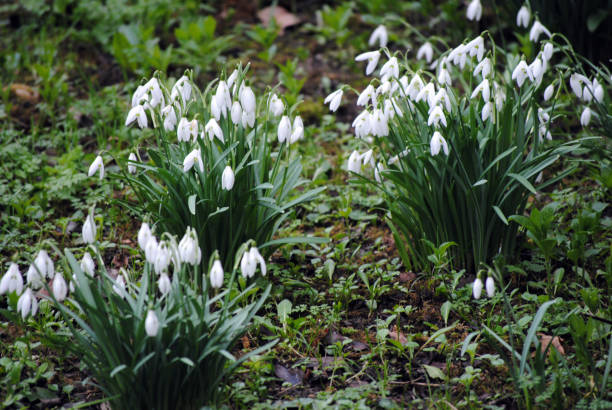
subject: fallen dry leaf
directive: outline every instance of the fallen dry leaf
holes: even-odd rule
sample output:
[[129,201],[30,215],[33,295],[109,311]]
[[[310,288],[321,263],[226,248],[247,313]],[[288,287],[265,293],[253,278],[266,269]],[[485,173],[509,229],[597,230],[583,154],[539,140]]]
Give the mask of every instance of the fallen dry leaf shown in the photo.
[[250,347],[250,342],[247,336],[245,334],[241,339],[241,341],[243,349],[249,349]]
[[557,336],[553,337],[542,333],[537,333],[540,338],[540,342],[541,352],[545,352],[551,342],[552,346],[563,356],[565,356],[565,352],[563,347],[561,344],[562,339]]
[[275,375],[284,381],[288,382],[293,385],[300,384],[302,383],[304,376],[304,372],[298,369],[291,369],[284,366],[278,363],[274,367]]
[[283,34],[285,28],[295,25],[301,22],[300,18],[286,10],[286,9],[280,6],[271,6],[261,9],[257,14],[258,18],[260,19],[264,26],[269,26],[273,18],[279,28],[279,34]]
[[403,345],[407,343],[408,341],[406,337],[404,336],[402,332],[397,332],[397,328],[395,325],[392,330],[392,331],[389,332],[389,336],[390,338],[398,341]]
[[31,87],[25,84],[18,83],[10,84],[10,91],[19,99],[30,103],[35,104],[39,101],[39,95],[38,91]]

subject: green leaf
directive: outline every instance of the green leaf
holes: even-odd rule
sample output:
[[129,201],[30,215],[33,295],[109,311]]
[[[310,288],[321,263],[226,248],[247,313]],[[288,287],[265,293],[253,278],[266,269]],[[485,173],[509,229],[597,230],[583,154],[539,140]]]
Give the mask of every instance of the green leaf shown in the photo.
[[508,175],[516,180],[520,183],[527,189],[534,194],[538,193],[537,192],[536,190],[530,182],[523,176],[519,174],[512,173],[508,173]]
[[508,225],[508,221],[502,211],[498,206],[492,206],[493,209],[505,225]]
[[127,368],[127,365],[123,364],[117,366],[111,371],[110,376],[110,378],[112,378],[118,373]]
[[441,310],[441,315],[444,320],[445,325],[447,325],[449,315],[452,307],[452,303],[450,301],[446,301],[441,307],[440,312]]
[[197,196],[198,195],[194,194],[188,197],[188,203],[189,211],[190,211],[192,215],[196,215],[196,200]]
[[430,378],[435,379],[445,380],[445,376],[441,369],[437,367],[428,365],[423,365],[423,366],[427,373]]
[[280,322],[284,324],[287,323],[287,320],[292,310],[292,304],[289,300],[285,299],[284,298],[277,306],[277,312]]
[[476,187],[487,183],[488,181],[486,179],[482,179],[478,181],[473,184],[472,187]]

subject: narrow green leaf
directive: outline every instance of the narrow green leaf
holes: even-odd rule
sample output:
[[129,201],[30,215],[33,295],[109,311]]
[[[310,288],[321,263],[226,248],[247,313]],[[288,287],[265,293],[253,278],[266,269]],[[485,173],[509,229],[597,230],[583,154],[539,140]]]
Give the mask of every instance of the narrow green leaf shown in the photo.
[[189,210],[193,216],[194,215],[196,214],[196,194],[192,194],[194,195],[189,196],[188,200],[188,204]]
[[508,225],[508,221],[501,210],[498,206],[494,206],[492,207],[504,224]]
[[536,190],[530,182],[523,176],[519,174],[512,173],[508,173],[508,175],[516,180],[520,183],[527,189],[534,194],[538,193],[537,192]]

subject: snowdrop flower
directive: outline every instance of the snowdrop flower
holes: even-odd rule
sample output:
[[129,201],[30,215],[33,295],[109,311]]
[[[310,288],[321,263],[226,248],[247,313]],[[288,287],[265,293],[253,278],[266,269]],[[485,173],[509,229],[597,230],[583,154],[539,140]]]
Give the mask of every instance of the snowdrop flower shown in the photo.
[[57,272],[54,277],[52,284],[52,291],[53,295],[58,302],[62,302],[67,296],[68,288],[65,279],[61,273]]
[[191,96],[192,87],[187,76],[183,75],[174,85],[171,92],[171,100],[176,100],[180,94],[184,105],[190,98]]
[[232,88],[232,86],[236,80],[238,75],[238,73],[237,69],[234,69],[234,70],[227,80],[227,84],[228,88]]
[[140,229],[139,228],[138,237],[138,241],[140,248],[144,251],[146,248],[148,242],[153,236],[153,235],[148,224],[149,223],[143,222]]
[[281,144],[282,143],[286,140],[288,140],[291,134],[291,122],[288,116],[284,115],[281,119],[278,126],[278,140]]
[[146,88],[142,85],[139,85],[134,93],[132,98],[131,105],[133,107],[135,107],[143,102],[147,102],[148,101],[148,97]]
[[240,93],[239,97],[241,105],[244,111],[249,112],[255,112],[256,104],[256,99],[254,94],[251,88],[247,86],[245,86]]
[[486,57],[476,66],[473,73],[474,77],[475,77],[479,74],[481,74],[483,78],[487,77],[491,72],[492,71],[492,67],[490,59]]
[[409,96],[412,100],[416,100],[416,99],[424,85],[424,83],[418,74],[415,74],[411,80],[408,86],[406,91]]
[[473,296],[477,301],[480,297],[482,292],[483,286],[482,280],[478,277],[474,282],[473,285]]
[[430,151],[432,156],[438,155],[441,149],[442,149],[447,157],[449,154],[449,149],[446,141],[438,131],[435,131],[430,142]]
[[582,83],[584,83],[588,84],[589,82],[588,78],[587,78],[583,75],[576,73],[575,73],[570,76],[570,86],[572,90],[578,98],[583,98],[583,92]]
[[357,101],[357,105],[359,106],[363,106],[367,105],[368,101],[371,100],[373,105],[375,104],[376,94],[374,87],[370,84],[362,91],[362,92],[359,96]]
[[422,100],[426,100],[431,109],[432,105],[433,107],[433,100],[436,94],[435,87],[433,83],[429,82],[426,86],[422,88],[420,92],[416,95],[415,101],[418,102]]
[[466,47],[468,54],[472,57],[476,56],[479,63],[483,59],[485,51],[484,40],[482,36],[478,36],[467,44]]
[[249,112],[243,109],[241,121],[243,128],[247,129],[247,126],[252,128],[254,126],[255,118],[255,111],[251,111]]
[[96,233],[96,227],[95,222],[93,217],[93,213],[90,212],[87,217],[84,224],[83,223],[82,232],[83,242],[86,244],[90,244],[95,241]]
[[167,241],[163,240],[159,242],[155,256],[154,263],[154,268],[156,273],[159,274],[166,271],[170,263],[171,259],[171,252],[168,246]]
[[491,298],[494,296],[495,292],[495,285],[494,280],[493,278],[489,276],[486,280],[485,283],[486,292],[488,297]]
[[177,133],[177,137],[179,141],[184,141],[186,142],[193,138],[194,140],[197,136],[198,128],[198,123],[196,119],[189,121],[184,117],[182,117],[178,124]]
[[220,261],[217,258],[213,263],[210,273],[210,280],[212,288],[219,288],[223,285],[224,273],[222,265]]
[[125,126],[129,126],[132,122],[137,121],[139,127],[142,129],[146,128],[148,124],[148,121],[146,113],[142,105],[137,105],[132,107],[128,113],[128,115],[126,119]]
[[504,89],[501,87],[495,82],[494,83],[494,87],[495,93],[494,98],[495,100],[495,104],[498,111],[502,111],[503,105],[506,99],[506,95]]
[[[292,130],[292,132],[288,140],[288,144],[292,144],[303,138],[304,134],[304,130],[303,127],[295,123],[298,123],[297,118],[300,118],[296,116],[296,120],[294,120],[294,124]],[[301,118],[299,122],[300,124],[301,122]]]
[[381,173],[384,171],[383,164],[379,162],[380,163],[377,163],[374,169],[374,174],[375,180],[379,183],[383,182],[382,181],[382,178]]
[[372,133],[376,136],[380,137],[387,136],[389,133],[388,121],[387,117],[381,109],[376,109],[370,117]]
[[357,138],[363,138],[367,136],[370,132],[370,114],[368,110],[364,110],[356,117],[352,124],[355,129],[355,134]]
[[[450,113],[452,108],[449,96],[445,88],[440,88],[437,93],[432,99],[432,107],[434,107],[438,105],[443,104],[446,111]],[[430,108],[430,111],[434,109]]]
[[482,120],[484,122],[489,118],[493,119],[492,118],[491,116],[493,108],[493,104],[491,101],[487,101],[483,107],[481,114]]
[[211,108],[211,113],[214,119],[215,119],[220,122],[222,111],[222,110],[221,106],[220,106],[216,95],[211,96],[210,110]]
[[90,177],[94,175],[99,170],[100,175],[99,173],[100,180],[102,180],[104,176],[105,172],[104,165],[102,157],[99,154],[91,164],[88,171],[88,176]]
[[118,294],[121,298],[124,298],[125,296],[126,283],[124,278],[123,275],[119,274],[116,278],[113,285],[113,291]]
[[137,158],[135,154],[131,152],[128,158],[128,172],[132,174],[135,174],[136,172],[136,166],[131,163],[136,162],[137,162]]
[[540,58],[536,58],[529,66],[530,69],[533,75],[535,85],[539,85],[541,83],[545,70],[545,68]]
[[341,102],[342,97],[343,95],[343,91],[342,89],[338,89],[327,96],[324,101],[324,105],[329,103],[330,112],[336,112]]
[[373,167],[374,165],[373,154],[373,150],[371,149],[365,152],[366,153],[361,154],[361,159],[364,166],[365,166],[369,165]]
[[347,169],[349,172],[360,173],[361,169],[361,153],[360,155],[358,151],[353,151],[349,157],[347,163]]
[[171,283],[169,278],[167,274],[163,273],[160,277],[158,281],[158,288],[161,294],[167,294],[171,289]]
[[200,264],[201,260],[201,250],[199,247],[197,234],[194,228],[188,227],[185,234],[179,243],[178,248],[179,254],[181,261],[195,266]]
[[516,21],[517,26],[527,28],[529,24],[530,18],[530,13],[528,8],[524,5],[519,9],[519,10],[517,14]]
[[95,276],[94,275],[95,269],[95,263],[92,257],[89,253],[90,252],[85,252],[80,262],[80,266],[83,272],[87,274],[91,277]]
[[237,101],[235,101],[232,106],[230,113],[230,116],[233,124],[237,125],[240,124],[242,116],[242,109],[240,103]]
[[433,48],[431,44],[432,43],[426,42],[418,49],[417,54],[417,59],[425,59],[427,63],[431,63],[431,62],[433,58]]
[[380,47],[383,48],[387,46],[388,40],[388,34],[386,29],[384,25],[379,25],[372,33],[370,37],[368,42],[369,46],[374,46],[378,42]]
[[553,84],[550,84],[545,90],[543,95],[544,101],[548,101],[552,96],[554,92],[554,88]]
[[552,141],[552,135],[546,125],[547,124],[542,124],[539,126],[538,133],[540,142],[544,141],[543,140],[543,138],[545,138],[550,141],[551,139]]
[[218,84],[215,96],[218,104],[224,116],[226,116],[227,111],[230,110],[232,103],[228,85],[225,81],[221,80]]
[[262,256],[258,250],[258,248],[254,246],[252,246],[249,252],[249,258],[259,264],[260,269],[262,276],[266,276],[266,273],[267,269],[265,261]]
[[43,283],[45,275],[41,269],[40,273],[37,269],[36,262],[34,264],[30,265],[26,274],[26,279],[27,283],[31,288],[35,289],[39,289],[43,287]]
[[[40,250],[35,259],[33,264],[28,271],[27,276],[27,280],[29,284],[32,282],[29,277],[33,276],[40,279],[49,278],[53,277],[54,273],[54,264],[48,254],[45,250]],[[36,289],[43,286],[41,282],[40,286],[32,286]]]
[[482,13],[482,6],[480,2],[480,0],[472,0],[468,6],[467,8],[466,15],[467,19],[472,21],[474,20],[478,21],[481,19]]
[[396,57],[391,57],[381,68],[380,75],[383,82],[390,78],[399,78],[399,68],[398,61]]
[[200,149],[195,149],[189,153],[185,158],[183,163],[184,171],[184,172],[188,172],[194,165],[196,163],[198,164],[200,171],[200,172],[204,172],[203,162],[202,160],[201,153]]
[[479,93],[480,94],[481,94],[483,99],[485,102],[489,101],[490,97],[490,89],[489,80],[485,78],[474,90],[471,95],[471,99],[475,99]]
[[602,86],[597,80],[598,79],[594,79],[593,82],[593,86],[594,90],[593,95],[596,101],[600,103],[603,102],[604,92],[604,90]]
[[434,107],[434,108],[429,115],[428,122],[428,126],[438,126],[440,122],[446,127],[447,126],[447,122],[443,112],[440,106],[439,106]]
[[281,99],[280,100],[276,94],[272,94],[270,98],[269,105],[269,109],[272,114],[276,117],[280,116],[283,113],[284,109],[284,104]]
[[439,84],[449,86],[453,83],[452,82],[450,75],[448,71],[445,67],[445,65],[442,65],[438,73],[437,79]]
[[513,71],[512,75],[512,79],[516,81],[518,86],[521,87],[525,81],[528,77],[533,83],[534,78],[530,68],[523,59],[521,62],[517,65]]
[[27,288],[25,292],[19,297],[17,304],[17,312],[20,312],[23,320],[31,313],[32,316],[35,316],[38,308],[38,303],[30,288]]
[[267,275],[266,274],[266,265],[265,261],[255,246],[252,246],[249,250],[244,253],[240,264],[241,270],[244,277],[247,278],[254,276],[254,275],[258,262],[263,276]]
[[581,115],[580,120],[581,125],[584,127],[588,126],[590,122],[592,113],[589,107],[585,107]]
[[232,189],[233,185],[234,185],[235,179],[234,173],[231,167],[232,166],[227,165],[224,170],[222,174],[222,181],[221,185],[223,189],[228,191]]
[[380,51],[376,50],[377,51],[372,51],[363,53],[359,55],[354,59],[357,61],[367,61],[366,70],[366,75],[369,75],[375,70],[381,55]]
[[164,119],[164,128],[166,131],[170,131],[174,130],[177,124],[177,118],[176,113],[173,106],[172,105],[168,105],[162,109],[161,112]]
[[151,78],[144,86],[145,90],[150,93],[151,97],[150,102],[151,107],[155,107],[161,103],[163,104],[163,94],[160,87],[158,80],[155,78]]
[[554,52],[554,48],[552,43],[548,42],[544,45],[543,49],[542,54],[545,60],[548,61],[551,59]]
[[466,45],[460,44],[449,53],[447,57],[448,61],[452,61],[454,65],[456,65],[463,69],[467,60],[467,56],[468,50]]
[[217,137],[223,144],[224,142],[224,137],[222,129],[214,118],[211,118],[206,125],[204,130],[211,142],[215,138],[213,137]]
[[549,37],[550,38],[551,37],[551,33],[545,26],[541,24],[539,20],[536,20],[531,28],[529,37],[531,42],[536,42],[541,34],[543,33]]
[[146,334],[150,337],[154,337],[157,335],[159,328],[159,321],[157,317],[157,316],[153,310],[148,310],[148,312],[145,321],[145,328]]
[[24,285],[22,276],[16,263],[11,263],[7,271],[0,281],[0,295],[8,293],[16,292],[17,295],[21,295]]

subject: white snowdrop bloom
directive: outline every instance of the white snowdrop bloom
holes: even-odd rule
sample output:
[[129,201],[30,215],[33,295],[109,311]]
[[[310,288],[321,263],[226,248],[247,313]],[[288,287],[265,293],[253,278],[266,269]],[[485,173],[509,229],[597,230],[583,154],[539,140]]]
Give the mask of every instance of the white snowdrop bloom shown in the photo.
[[551,33],[544,25],[543,26],[539,20],[536,20],[531,28],[529,37],[531,42],[537,42],[541,34],[544,34],[550,38],[551,37]]
[[99,171],[99,177],[101,181],[104,177],[105,171],[104,165],[102,157],[98,155],[91,164],[88,170],[88,176],[90,177],[94,175],[95,173]]
[[160,104],[164,105],[164,98],[158,80],[155,78],[151,78],[144,86],[146,91],[150,93],[151,97],[150,102],[151,107],[155,107]]
[[491,72],[492,71],[492,67],[490,59],[486,57],[476,66],[473,73],[474,77],[475,77],[479,74],[481,74],[483,78],[487,77]]
[[592,113],[589,107],[585,107],[582,113],[580,118],[580,122],[583,127],[585,127],[589,125],[591,119]]
[[550,117],[548,113],[543,109],[542,108],[538,108],[538,119],[540,123],[548,123],[550,119]]
[[552,96],[554,92],[554,88],[553,84],[549,84],[551,85],[548,85],[544,92],[543,99],[544,97],[544,101],[548,101]]
[[184,172],[188,172],[197,162],[200,172],[204,172],[204,168],[200,149],[195,149],[189,153],[185,158],[183,164]]
[[371,128],[370,126],[371,122],[370,117],[370,113],[368,110],[364,110],[356,117],[352,124],[355,129],[355,133],[356,137],[364,139],[370,132]]
[[227,87],[231,89],[237,79],[238,75],[238,70],[236,69],[235,68],[231,75],[227,78]]
[[167,106],[163,108],[161,112],[164,119],[164,123],[163,123],[165,131],[170,131],[174,130],[177,124],[177,118],[175,110],[173,105],[167,105]]
[[361,171],[361,154],[357,151],[353,151],[349,157],[347,163],[347,170],[350,172],[360,173]]
[[374,88],[370,83],[361,93],[358,98],[357,103],[358,106],[364,106],[371,100],[373,105],[375,104],[376,94],[376,92]]
[[278,131],[277,133],[279,142],[282,143],[289,139],[290,138],[292,129],[291,122],[288,116],[284,115],[281,119],[278,126]]
[[143,222],[140,229],[138,233],[138,237],[137,237],[140,248],[144,251],[148,242],[153,236],[148,223],[144,222]]
[[467,44],[466,47],[468,53],[471,58],[476,56],[479,63],[483,59],[485,51],[484,40],[482,36],[478,36]]
[[89,213],[83,225],[82,230],[82,236],[84,244],[90,244],[95,241],[96,233],[96,227],[94,219],[92,213]]
[[382,109],[375,109],[370,118],[371,124],[371,128],[373,135],[380,137],[387,136],[389,133],[388,120],[384,113]]
[[489,80],[485,78],[474,90],[471,95],[471,99],[475,99],[480,93],[485,102],[488,102],[490,98],[490,89]]
[[451,86],[452,82],[450,75],[448,71],[444,66],[441,67],[438,73],[437,79],[439,84],[442,85]]
[[54,277],[52,284],[52,291],[53,295],[58,302],[62,302],[66,298],[68,291],[68,287],[66,281],[61,273],[57,272]]
[[602,86],[598,81],[599,80],[595,79],[593,81],[593,86],[594,90],[593,95],[596,101],[602,104],[604,95],[604,90]]
[[361,157],[362,163],[365,166],[369,166],[367,165],[374,167],[373,150],[371,149],[360,155],[362,156]]
[[388,40],[388,34],[386,29],[384,25],[379,25],[372,33],[370,37],[368,42],[369,46],[374,46],[378,42],[379,46],[382,48],[386,47]]
[[135,162],[137,162],[137,158],[135,154],[134,153],[130,153],[130,154],[128,157],[128,166],[127,164],[128,172],[131,174],[135,174],[137,170],[135,165],[132,164]]
[[405,149],[397,155],[394,156],[389,159],[388,163],[389,165],[393,165],[394,163],[398,162],[400,158],[403,158],[407,156],[410,152],[410,150],[409,149]]
[[147,127],[148,123],[147,115],[142,105],[137,105],[132,107],[128,113],[125,124],[125,126],[128,126],[135,121],[136,121],[139,127],[143,129]]
[[408,86],[406,91],[409,96],[412,100],[416,100],[416,99],[419,94],[419,93],[424,86],[424,83],[418,74],[415,74],[411,80]]
[[417,54],[417,59],[425,59],[427,63],[431,63],[431,62],[433,58],[433,48],[431,44],[432,43],[426,42],[418,49]]
[[179,122],[177,133],[177,137],[179,141],[188,141],[192,139],[196,140],[198,131],[199,125],[198,127],[198,122],[195,118],[191,121],[187,121],[187,119],[183,117]]
[[27,288],[23,294],[19,297],[17,304],[17,312],[21,314],[23,321],[31,313],[32,316],[35,316],[38,308],[38,303],[36,298],[31,289]]
[[36,263],[30,265],[26,273],[26,281],[29,286],[33,289],[39,289],[43,286],[44,278],[44,274],[42,274],[42,271],[39,273],[36,268]]
[[221,106],[220,106],[216,95],[212,95],[210,105],[211,114],[215,120],[220,121],[221,117],[221,110],[222,112]]
[[54,263],[45,250],[40,250],[35,259],[34,264],[44,279],[45,278],[52,278],[55,272],[54,267]]
[[241,105],[244,111],[251,113],[255,113],[256,105],[256,100],[255,95],[250,87],[246,86],[241,90],[239,97]]
[[80,262],[80,266],[82,271],[87,274],[91,277],[93,277],[95,272],[95,263],[92,257],[89,252],[85,252]]
[[252,246],[249,251],[249,258],[255,262],[255,264],[259,264],[260,269],[262,276],[266,276],[267,270],[266,262],[258,250],[258,248],[254,246]]
[[153,310],[149,310],[146,317],[145,322],[145,328],[146,334],[150,337],[155,337],[158,333],[160,324],[158,319],[157,316]]
[[242,126],[246,129],[248,127],[252,128],[254,126],[255,120],[255,111],[251,111],[249,112],[243,109],[241,121]]
[[159,278],[158,283],[158,288],[161,294],[167,294],[171,289],[171,282],[168,275],[166,273],[162,273]]
[[143,102],[147,102],[148,100],[148,96],[146,88],[143,85],[139,85],[133,95],[131,103],[131,108],[135,107]]
[[383,182],[382,181],[382,172],[384,171],[383,164],[379,162],[380,163],[377,163],[374,169],[374,174],[375,180],[379,183]]
[[493,83],[494,93],[494,98],[496,107],[498,111],[502,111],[503,105],[506,99],[506,94],[504,89],[496,82]]
[[385,116],[388,120],[393,119],[396,113],[395,107],[391,100],[386,98],[383,104],[383,112]]
[[154,268],[156,273],[159,274],[166,271],[170,263],[171,259],[171,252],[168,245],[167,241],[161,240],[158,245],[157,250],[154,261]]
[[582,83],[588,84],[590,81],[584,75],[576,73],[575,73],[570,76],[570,81],[569,79],[571,89],[578,98],[582,98],[583,96],[583,92]]
[[440,88],[436,94],[432,99],[432,104],[431,104],[429,112],[431,112],[435,106],[443,104],[446,111],[450,113],[452,108],[450,99],[448,95],[447,90],[444,88]]
[[219,81],[215,95],[217,100],[217,104],[218,104],[224,117],[227,115],[227,111],[231,110],[232,103],[232,99],[231,99],[229,87],[224,80]]
[[253,277],[256,270],[257,264],[256,266],[256,261],[251,259],[249,251],[247,249],[244,253],[241,259],[240,267],[243,277],[248,278]]
[[289,143],[292,144],[298,141],[299,140],[303,139],[304,135],[304,125],[302,120],[300,116],[299,115],[294,118],[294,119],[292,127],[292,132],[289,138]]
[[329,108],[331,112],[336,112],[341,102],[343,94],[343,90],[342,89],[338,89],[327,96],[324,101],[324,105],[329,103]]
[[486,292],[488,297],[491,298],[494,296],[495,292],[495,284],[493,278],[489,276],[486,280],[485,283]]
[[372,51],[363,53],[358,55],[355,59],[357,61],[367,61],[366,70],[366,75],[369,75],[375,70],[381,55],[380,51],[376,50],[377,51]]
[[113,291],[117,294],[122,298],[124,298],[126,293],[126,283],[125,279],[122,274],[120,274],[115,278],[113,286]]
[[446,141],[438,131],[435,131],[430,141],[430,152],[432,156],[438,155],[441,149],[447,157],[449,154],[449,149]]
[[591,102],[592,101],[594,92],[592,83],[588,80],[584,82],[584,86],[582,96],[583,101],[587,102]]
[[490,118],[492,119],[493,104],[491,101],[487,101],[483,107],[482,109],[481,116],[483,122]]
[[381,68],[380,75],[383,82],[391,78],[399,78],[399,66],[398,61],[396,57],[391,57]]
[[545,60],[548,61],[551,59],[554,52],[554,47],[552,43],[551,42],[547,42],[544,46],[542,52],[542,54]]
[[527,28],[529,24],[530,18],[530,13],[528,8],[524,5],[519,9],[519,10],[517,14],[516,21],[517,26]]
[[421,100],[427,101],[428,105],[431,107],[433,103],[433,100],[436,94],[435,87],[433,83],[434,82],[429,82],[426,86],[422,88],[420,92],[416,95],[415,102],[423,101]]
[[530,68],[523,59],[514,69],[512,75],[512,79],[516,81],[518,86],[521,87],[527,78],[533,82],[534,78]]
[[482,15],[482,6],[480,0],[471,0],[467,8],[466,15],[467,19],[473,21],[475,20],[478,21],[481,19]]
[[222,174],[222,181],[221,185],[223,189],[228,191],[232,189],[235,181],[235,176],[231,166],[227,165],[224,170]]
[[477,277],[473,284],[473,295],[474,299],[478,300],[480,298],[483,288],[483,284],[481,279]]
[[197,233],[192,227],[188,227],[185,234],[179,243],[178,248],[181,261],[195,266],[200,264],[201,260],[201,250],[199,247]]
[[280,116],[283,113],[284,109],[284,104],[280,98],[275,94],[272,94],[269,101],[269,109],[272,114],[276,117]]
[[224,137],[222,129],[214,118],[211,118],[208,122],[205,127],[205,132],[210,140],[212,142],[215,137],[218,139],[223,143],[224,143]]
[[8,293],[16,292],[17,296],[22,294],[24,284],[22,276],[16,263],[11,263],[9,268],[0,281],[0,295]]
[[445,127],[447,126],[447,122],[444,114],[440,106],[436,106],[431,112],[429,115],[428,120],[428,126],[439,126],[439,122],[440,123]]
[[230,116],[233,124],[238,125],[241,123],[242,115],[242,109],[240,104],[238,101],[234,101],[230,112]]
[[539,126],[538,133],[539,137],[539,141],[542,142],[545,137],[548,141],[552,140],[552,135],[546,124],[543,124]]
[[530,69],[533,75],[535,85],[539,85],[541,83],[545,70],[545,68],[541,59],[540,58],[536,58],[529,66]]
[[223,267],[220,261],[217,258],[213,263],[210,273],[210,280],[212,288],[218,288],[222,287],[223,283],[224,275]]
[[540,184],[543,180],[543,171],[541,171],[537,176],[535,180],[536,185],[537,184]]
[[381,96],[389,94],[391,91],[391,85],[390,81],[386,80],[382,81],[378,88],[377,87],[376,92],[377,96]]
[[191,97],[192,87],[187,76],[183,75],[174,85],[171,92],[171,100],[175,101],[179,95],[181,98],[184,105]]

